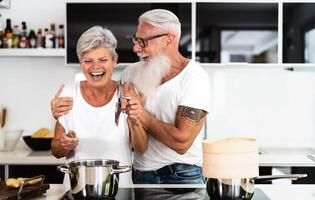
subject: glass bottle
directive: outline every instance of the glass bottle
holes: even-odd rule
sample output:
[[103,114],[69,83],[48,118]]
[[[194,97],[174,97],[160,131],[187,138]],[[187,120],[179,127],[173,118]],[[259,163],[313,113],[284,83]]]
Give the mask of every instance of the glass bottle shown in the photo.
[[37,37],[36,38],[37,42],[36,40],[36,46],[37,48],[44,47],[44,38],[42,33],[42,29],[40,27],[37,32]]
[[52,36],[51,35],[52,44],[52,48],[56,48],[56,43],[57,45],[56,38],[56,27],[54,23],[51,23],[50,26],[50,33]]
[[13,31],[11,25],[11,20],[9,19],[7,19],[6,24],[6,26],[4,34],[4,38],[3,42],[4,48],[12,48],[13,46]]
[[29,39],[29,47],[31,48],[35,48],[38,46],[36,44],[37,40],[36,35],[34,30],[32,28],[32,31],[31,29],[28,37]]
[[43,44],[45,44],[45,48],[53,48],[53,34],[52,36],[51,32],[48,32],[48,28],[45,28],[44,36],[45,40],[44,38],[45,43]]
[[29,48],[29,40],[27,36],[27,29],[26,22],[22,22],[22,29],[20,41],[20,48]]
[[1,17],[1,13],[0,15],[0,48],[3,48],[3,44],[4,34],[4,28]]
[[64,39],[64,25],[60,24],[62,25],[59,25],[58,41],[58,48],[65,48]]
[[18,25],[14,25],[13,30],[13,48],[19,48],[20,42],[20,32],[19,27]]

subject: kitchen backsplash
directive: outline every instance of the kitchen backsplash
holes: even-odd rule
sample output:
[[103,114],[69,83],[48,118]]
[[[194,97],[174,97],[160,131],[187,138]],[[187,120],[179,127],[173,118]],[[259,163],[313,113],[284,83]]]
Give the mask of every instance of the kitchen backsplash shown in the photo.
[[297,140],[315,142],[315,73],[306,71],[290,71],[278,68],[260,69],[248,69],[207,70],[212,78],[213,97],[212,108],[212,113],[208,116],[207,127],[207,137],[237,136],[253,136],[258,138],[259,142],[263,145],[272,145],[269,141],[274,140],[281,142],[283,146],[290,142],[297,146]]

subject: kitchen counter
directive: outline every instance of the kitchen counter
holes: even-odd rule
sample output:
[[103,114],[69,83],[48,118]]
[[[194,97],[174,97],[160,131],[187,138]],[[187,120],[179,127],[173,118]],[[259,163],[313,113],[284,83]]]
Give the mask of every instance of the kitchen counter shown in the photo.
[[[17,149],[14,151],[10,151],[2,152],[0,150],[0,164],[4,165],[7,164],[17,164],[15,165],[22,164],[29,164],[36,165],[45,164],[50,165],[48,164],[53,164],[57,165],[65,163],[65,158],[58,159],[51,155],[51,151],[33,151],[29,149]],[[295,166],[315,166],[315,162],[308,158],[306,154],[297,154],[289,155],[272,153],[274,154],[260,154],[259,157],[260,162],[260,166],[269,166],[273,167],[282,166],[286,167]]]
[[58,159],[53,156],[52,157],[51,151],[34,151],[27,147],[23,140],[21,139],[18,144],[15,150],[13,151],[0,151],[0,165],[4,166],[4,179],[10,178],[9,177],[9,166],[16,165],[57,165],[64,164],[65,162],[65,158],[59,159]]
[[[301,199],[306,200],[315,200],[315,185],[293,185],[289,184],[289,185],[285,184],[285,185],[274,184],[272,185],[255,185],[256,189],[260,189],[269,199],[274,200],[284,200],[282,199],[291,200],[297,200]],[[40,197],[34,199],[36,200],[56,200],[60,198],[66,191],[62,184],[51,184],[49,189],[46,194]],[[127,188],[201,188],[205,189],[205,185],[132,185]],[[200,200],[207,199],[206,195],[205,198],[194,198],[192,199]],[[118,197],[116,200],[120,200]],[[127,198],[123,200],[128,200]],[[254,199],[255,195],[253,198]]]
[[[281,166],[279,167],[302,166],[315,166],[315,162],[306,156],[309,154],[315,154],[315,150],[314,146],[306,147],[293,148],[287,147],[262,147],[259,149],[261,153],[259,156],[260,166],[267,166],[274,167]],[[56,165],[62,164],[65,162],[65,158],[58,159],[51,155],[51,151],[33,151],[24,144],[24,141],[20,140],[17,148],[13,151],[0,151],[0,165],[11,164],[21,165],[25,165],[29,164],[34,165],[39,164],[51,165],[49,164]]]
[[50,151],[42,151],[22,150],[14,150],[16,151],[11,151],[1,152],[0,150],[0,164],[10,164],[8,165],[15,164],[21,164],[25,165],[30,164],[34,165],[41,164],[47,164],[45,165],[54,164],[61,164],[65,162],[65,159],[58,159],[53,156],[52,156]]
[[62,164],[65,162],[65,158],[59,159],[58,159],[53,156],[52,155],[50,150],[46,151],[34,151],[27,147],[23,140],[24,139],[20,139],[19,143],[14,151],[0,151],[0,165],[2,164],[3,165],[7,164],[12,165],[29,165],[27,164],[34,165],[39,165],[43,164],[48,165],[57,165]]

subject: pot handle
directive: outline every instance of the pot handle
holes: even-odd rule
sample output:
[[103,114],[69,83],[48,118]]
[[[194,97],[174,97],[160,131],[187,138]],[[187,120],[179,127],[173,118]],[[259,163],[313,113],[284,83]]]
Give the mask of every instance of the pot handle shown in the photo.
[[262,182],[267,182],[278,179],[283,179],[296,180],[300,178],[303,178],[309,176],[306,174],[291,174],[287,175],[270,175],[254,177],[254,181],[259,180]]
[[30,181],[38,180],[35,182],[39,181],[40,182],[40,186],[38,187],[41,189],[44,182],[45,176],[43,175],[39,175],[34,177],[24,179],[23,181],[22,179],[22,182],[18,190],[17,194],[17,198],[18,200],[22,200],[23,199],[22,196],[22,191],[24,187],[24,186],[28,185]]
[[131,171],[132,167],[133,166],[128,166],[129,165],[125,166],[110,166],[110,172],[111,174],[124,173],[130,171]]
[[67,165],[59,165],[58,167],[57,165],[57,170],[64,173],[69,173],[69,166]]

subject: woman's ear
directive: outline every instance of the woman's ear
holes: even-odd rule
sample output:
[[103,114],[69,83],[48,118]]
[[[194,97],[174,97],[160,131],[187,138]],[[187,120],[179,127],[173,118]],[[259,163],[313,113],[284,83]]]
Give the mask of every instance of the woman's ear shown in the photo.
[[117,66],[118,62],[118,54],[117,53],[113,56],[113,60],[115,64],[114,67],[115,68]]

